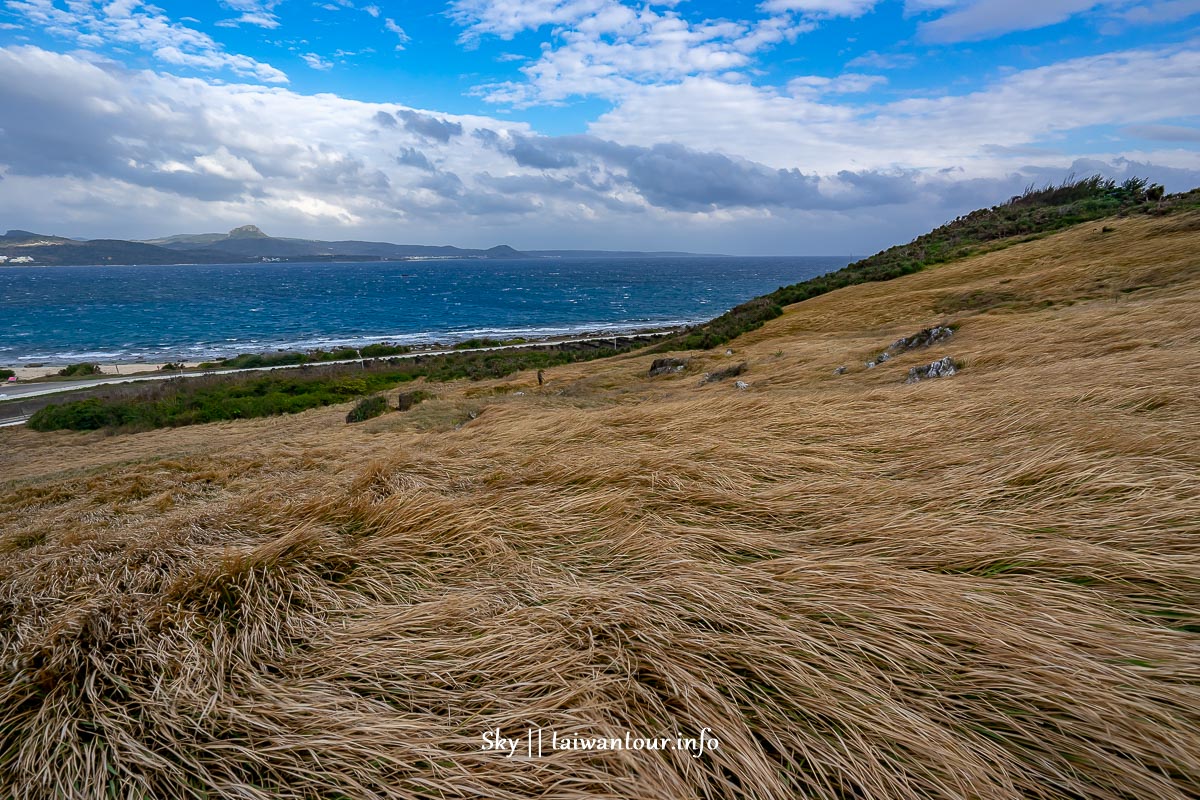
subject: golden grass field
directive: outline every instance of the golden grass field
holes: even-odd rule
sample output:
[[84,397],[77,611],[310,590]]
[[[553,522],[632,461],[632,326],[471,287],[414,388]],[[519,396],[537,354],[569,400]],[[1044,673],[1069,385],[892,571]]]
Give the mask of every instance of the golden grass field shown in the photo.
[[[649,353],[554,369],[541,389],[531,373],[486,383],[432,384],[437,400],[349,427],[342,406],[287,417],[113,436],[0,429],[0,790],[2,798],[1140,798],[1170,800],[1200,796],[1200,213],[1098,222],[893,281],[852,287],[790,307],[783,317],[717,351],[696,354],[684,374],[648,379]],[[695,759],[685,752],[561,751],[512,758],[480,749],[485,730],[520,736],[530,727],[582,735],[675,736],[710,728],[720,747]],[[899,337],[943,321],[961,325],[951,340],[867,370],[863,363]],[[949,354],[966,363],[957,377],[904,385],[907,368]],[[743,360],[750,390],[699,382],[703,372]]]

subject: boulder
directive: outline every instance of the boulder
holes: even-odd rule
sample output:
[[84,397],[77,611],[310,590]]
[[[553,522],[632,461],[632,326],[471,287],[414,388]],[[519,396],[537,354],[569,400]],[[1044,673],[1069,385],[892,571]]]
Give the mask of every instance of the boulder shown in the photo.
[[652,363],[649,372],[649,377],[655,377],[660,375],[673,373],[682,371],[686,367],[688,362],[686,359],[672,358],[657,358]]
[[748,367],[747,362],[741,362],[736,365],[718,371],[705,374],[702,384],[716,382],[732,377],[736,377],[744,373]]
[[749,387],[749,383],[742,381],[735,381],[735,388],[739,390],[747,390]]
[[906,383],[915,383],[922,380],[952,376],[956,374],[959,366],[951,357],[948,356],[923,366],[913,367],[909,371]]

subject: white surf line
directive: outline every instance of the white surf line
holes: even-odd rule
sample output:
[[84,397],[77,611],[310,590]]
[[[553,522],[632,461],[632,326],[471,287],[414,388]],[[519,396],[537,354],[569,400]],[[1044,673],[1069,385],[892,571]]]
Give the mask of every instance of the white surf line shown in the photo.
[[[180,373],[173,373],[99,379],[64,384],[34,391],[7,395],[0,391],[0,402],[17,401],[28,398],[118,384],[195,377],[287,369],[297,369],[304,366],[312,367],[339,364],[350,364],[396,358],[412,358],[459,353],[494,351],[549,346],[623,338],[667,336],[677,331],[670,330],[644,333],[619,333],[609,336],[597,336],[582,338],[566,338],[487,347],[423,351],[369,358],[368,357],[333,361],[309,362],[305,364],[293,364]],[[0,427],[24,424],[27,418],[16,421],[0,421]],[[6,387],[12,390],[20,387]]]

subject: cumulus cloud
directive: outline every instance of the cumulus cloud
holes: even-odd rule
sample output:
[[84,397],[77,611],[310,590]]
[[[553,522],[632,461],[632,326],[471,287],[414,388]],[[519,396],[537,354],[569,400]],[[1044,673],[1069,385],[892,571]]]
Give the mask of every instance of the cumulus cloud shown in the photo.
[[[287,75],[274,67],[244,55],[229,53],[208,35],[169,19],[160,9],[137,0],[118,0],[111,2],[76,0],[62,10],[51,0],[11,0],[6,4],[9,11],[23,17],[52,35],[89,47],[112,42],[137,46],[165,63],[210,71],[227,70],[241,76],[252,77],[268,83],[287,83]],[[265,4],[235,0],[226,5],[251,16],[261,16],[269,13]]]
[[461,0],[452,5],[451,16],[465,27],[464,38],[468,43],[488,34],[507,39],[520,32],[554,24],[558,46],[547,43],[538,59],[521,68],[525,81],[508,81],[478,86],[475,93],[488,101],[522,107],[538,104],[556,104],[575,96],[620,97],[646,84],[678,81],[694,75],[718,75],[750,68],[753,54],[784,41],[792,41],[815,26],[785,13],[749,21],[709,20],[694,23],[672,9],[658,11],[648,5],[634,7],[615,0],[539,0],[529,3],[516,3],[509,0]]
[[403,122],[407,130],[427,139],[444,143],[457,136],[461,136],[463,132],[462,124],[433,116],[409,110],[403,110],[395,113],[397,117]]
[[1013,73],[975,92],[870,105],[847,104],[808,91],[789,95],[767,88],[706,78],[688,79],[675,86],[643,87],[593,123],[589,131],[603,138],[645,145],[674,141],[696,149],[717,149],[779,167],[797,167],[806,171],[877,169],[936,169],[949,166],[964,167],[977,174],[993,175],[1023,165],[989,155],[988,146],[1010,147],[1034,144],[1071,130],[1100,125],[1136,125],[1189,116],[1200,106],[1200,84],[1191,77],[1200,73],[1200,52],[1185,47],[1156,50],[1131,50],[1068,60],[1048,66]]
[[[1199,55],[1182,51],[1133,51],[1093,62],[1012,75],[975,94],[887,104],[864,111],[827,92],[769,93],[755,86],[710,80],[642,94],[625,102],[588,135],[542,136],[523,123],[350,100],[330,94],[304,95],[281,88],[182,78],[24,46],[0,49],[0,202],[13,226],[37,229],[50,218],[78,233],[146,236],[256,222],[280,235],[435,240],[483,246],[521,236],[525,246],[604,246],[620,233],[627,246],[757,250],[788,240],[787,249],[813,251],[869,221],[880,244],[909,235],[976,206],[993,203],[1033,181],[1061,180],[1070,170],[1143,175],[1181,189],[1200,182],[1200,155],[1179,148],[1090,155],[1090,163],[1035,146],[1048,129],[1040,119],[1057,114],[1063,129],[1097,124],[1142,125],[1146,140],[1182,141],[1188,128],[1155,123],[1180,119],[1198,100],[1192,80]],[[1089,89],[1080,72],[1103,76],[1105,83]],[[1018,101],[1028,114],[1007,113]]]

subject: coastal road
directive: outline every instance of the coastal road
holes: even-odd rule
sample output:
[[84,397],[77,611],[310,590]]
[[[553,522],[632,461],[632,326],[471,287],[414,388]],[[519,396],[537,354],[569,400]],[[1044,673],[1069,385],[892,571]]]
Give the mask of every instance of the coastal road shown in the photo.
[[[55,382],[48,381],[11,384],[0,384],[0,405],[15,400],[90,388],[98,386],[149,381],[168,380],[173,378],[294,369],[301,365],[292,364],[267,367],[205,370],[201,372],[172,372],[127,376],[106,376],[69,381]],[[479,348],[423,350],[383,358],[409,358],[456,353],[490,351],[608,340],[636,336],[663,336],[673,332],[669,330],[644,333],[615,333],[603,336],[573,337],[532,341],[526,343]],[[0,408],[0,427],[22,424],[28,419],[28,415],[5,413],[6,409]],[[335,361],[312,362],[311,366],[353,363],[374,359],[350,359]]]

